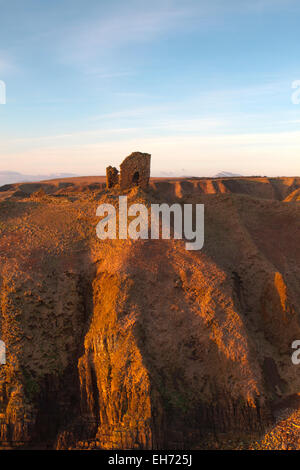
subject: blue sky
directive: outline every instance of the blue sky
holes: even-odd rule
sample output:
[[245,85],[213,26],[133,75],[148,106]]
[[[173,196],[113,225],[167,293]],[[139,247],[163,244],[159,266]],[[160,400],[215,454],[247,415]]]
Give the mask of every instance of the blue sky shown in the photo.
[[57,172],[68,172],[85,175],[103,174],[108,163],[118,165],[129,152],[138,150],[152,153],[153,175],[197,175],[211,176],[222,170],[254,175],[300,175],[300,106],[292,103],[292,82],[300,79],[299,42],[300,1],[294,0],[180,0],[85,0],[12,0],[8,2],[0,0],[0,79],[6,83],[7,103],[0,106],[0,169],[35,174]]

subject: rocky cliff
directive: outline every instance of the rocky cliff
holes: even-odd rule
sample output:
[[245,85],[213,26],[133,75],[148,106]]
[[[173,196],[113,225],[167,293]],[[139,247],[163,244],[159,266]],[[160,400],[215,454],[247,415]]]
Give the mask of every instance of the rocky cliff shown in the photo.
[[117,190],[107,192],[101,179],[74,179],[42,183],[11,185],[0,188],[1,338],[7,346],[7,364],[0,366],[0,439],[3,446],[21,446],[39,448],[209,448],[215,445],[226,447],[229,440],[253,439],[271,426],[275,418],[274,409],[300,392],[299,368],[291,363],[291,343],[300,337],[300,251],[300,207],[297,198],[300,187],[300,178],[271,179],[257,178],[153,180],[147,193],[136,188],[126,192],[131,202],[203,203],[205,207],[205,245],[201,251],[186,251],[182,240],[99,240],[96,236],[96,208],[102,202],[117,203]]

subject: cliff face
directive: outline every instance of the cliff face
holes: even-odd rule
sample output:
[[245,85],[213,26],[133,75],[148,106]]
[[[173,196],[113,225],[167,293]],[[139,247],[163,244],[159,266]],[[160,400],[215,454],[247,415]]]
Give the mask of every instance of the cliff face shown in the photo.
[[[95,233],[97,206],[102,202],[116,203],[118,194],[105,192],[90,182],[70,185],[36,188],[31,195],[29,188],[10,187],[0,203],[1,338],[7,345],[7,364],[0,367],[0,428],[2,445],[66,448],[172,448],[209,447],[211,439],[222,443],[229,436],[236,438],[261,432],[273,419],[274,407],[300,391],[299,370],[291,361],[291,343],[300,337],[300,255],[298,247],[300,236],[300,205],[293,199],[284,201],[296,188],[297,180],[277,181],[275,193],[253,195],[249,189],[252,183],[237,179],[230,183],[224,181],[227,190],[217,194],[202,188],[220,186],[220,180],[204,181],[201,190],[194,189],[200,182],[153,182],[148,194],[135,189],[128,193],[131,202],[177,202],[205,204],[205,245],[202,251],[186,251],[183,240],[98,240]],[[272,183],[256,180],[258,186]]]

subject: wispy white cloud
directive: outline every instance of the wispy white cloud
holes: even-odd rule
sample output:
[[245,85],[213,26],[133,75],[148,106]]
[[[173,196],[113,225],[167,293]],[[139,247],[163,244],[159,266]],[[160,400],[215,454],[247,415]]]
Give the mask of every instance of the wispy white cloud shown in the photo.
[[255,100],[258,101],[264,99],[282,95],[291,95],[289,80],[274,81],[272,82],[258,83],[251,85],[239,86],[235,88],[223,88],[221,79],[219,84],[218,82],[216,89],[202,90],[191,99],[191,102],[205,104],[213,104],[220,107],[225,104],[237,104],[241,102],[247,102]]
[[229,124],[228,121],[224,121],[210,118],[205,118],[201,119],[184,119],[158,120],[156,124],[139,126],[100,128],[60,134],[34,137],[26,137],[22,138],[6,139],[2,143],[2,148],[11,146],[41,144],[47,146],[52,146],[57,144],[62,145],[71,145],[75,143],[85,144],[87,140],[97,142],[100,140],[112,138],[127,138],[131,135],[144,135],[151,131],[167,131],[171,134],[178,131],[192,133],[190,132],[204,133],[212,129],[216,129]]
[[64,34],[62,49],[67,51],[69,59],[82,61],[86,61],[93,57],[107,53],[114,49],[121,48],[131,43],[141,44],[158,38],[173,31],[178,32],[187,30],[211,27],[218,28],[224,28],[223,18],[236,12],[250,14],[258,11],[262,12],[295,5],[295,0],[253,0],[245,4],[237,0],[229,0],[225,2],[221,0],[214,0],[210,2],[202,1],[187,1],[183,2],[163,0],[149,2],[126,2],[125,9],[120,3],[114,12],[85,22],[82,21],[80,25],[69,28]]
[[[286,95],[290,94],[290,85],[289,80],[273,82],[259,83],[243,87],[231,88],[222,88],[222,83],[218,83],[218,88],[203,89],[199,92],[195,92],[191,97],[180,98],[175,102],[165,102],[161,104],[148,105],[126,109],[114,112],[95,115],[90,118],[92,120],[101,120],[125,118],[135,118],[146,117],[155,114],[169,113],[169,115],[175,112],[186,112],[190,113],[191,109],[195,108],[200,105],[200,109],[211,104],[219,108],[220,112],[230,105],[238,104],[245,101],[261,100],[265,98],[269,98],[273,96]],[[128,92],[123,92],[114,92],[113,95],[128,97],[148,96],[142,93]],[[254,117],[257,118],[256,114]]]
[[246,10],[255,11],[263,11],[271,9],[274,11],[274,9],[285,7],[292,6],[297,4],[297,0],[251,0],[253,1],[245,3],[243,6]]
[[152,154],[152,162],[153,174],[172,171],[178,175],[182,174],[183,165],[185,174],[200,176],[212,176],[222,169],[236,173],[249,174],[300,176],[299,156],[300,148],[300,131],[294,132],[252,133],[225,135],[220,133],[213,135],[205,135],[153,137],[148,137],[125,133],[122,140],[110,139],[108,135],[87,144],[85,140],[81,141],[68,140],[68,145],[57,140],[41,141],[38,146],[30,146],[25,151],[24,148],[6,153],[3,147],[0,155],[1,169],[16,169],[23,172],[68,172],[88,175],[103,174],[108,163],[118,165],[121,159],[134,150],[146,151]]
[[136,92],[129,92],[123,91],[125,92],[113,92],[113,95],[118,97],[135,98],[144,97],[148,97],[150,96],[146,94],[148,93]]
[[143,7],[137,2],[130,7],[126,2],[126,9],[120,5],[117,11],[105,17],[102,16],[91,21],[83,22],[77,27],[72,27],[64,32],[63,44],[61,45],[65,60],[87,62],[94,57],[107,54],[113,49],[119,48],[132,43],[143,43],[157,38],[162,34],[167,32],[176,27],[180,27],[182,21],[192,16],[195,7],[175,6],[168,2],[156,2],[155,5],[148,5],[143,2]]
[[108,120],[134,118],[146,117],[154,114],[158,115],[158,113],[166,112],[171,111],[174,104],[170,103],[168,103],[161,105],[153,105],[143,106],[135,108],[124,109],[122,110],[109,113],[105,113],[93,116],[89,119],[92,121],[104,120]]
[[0,76],[2,76],[4,74],[10,73],[14,71],[16,68],[11,59],[10,60],[6,55],[6,54],[0,52]]
[[105,69],[93,66],[90,66],[85,68],[84,72],[86,75],[90,75],[100,79],[107,79],[114,78],[129,77],[135,74],[134,73],[133,71],[125,71],[105,70]]

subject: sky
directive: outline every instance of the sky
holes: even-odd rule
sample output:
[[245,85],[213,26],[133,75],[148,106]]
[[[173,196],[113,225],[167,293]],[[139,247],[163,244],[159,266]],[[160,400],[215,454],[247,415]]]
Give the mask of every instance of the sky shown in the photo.
[[117,166],[132,151],[152,153],[152,174],[156,176],[213,176],[221,170],[245,175],[300,176],[300,101],[292,98],[300,84],[299,39],[300,0],[146,0],[32,0],[0,0],[0,94],[6,84],[6,104],[0,104],[0,170],[21,172],[26,174],[71,173],[82,175],[103,175],[108,164]]

